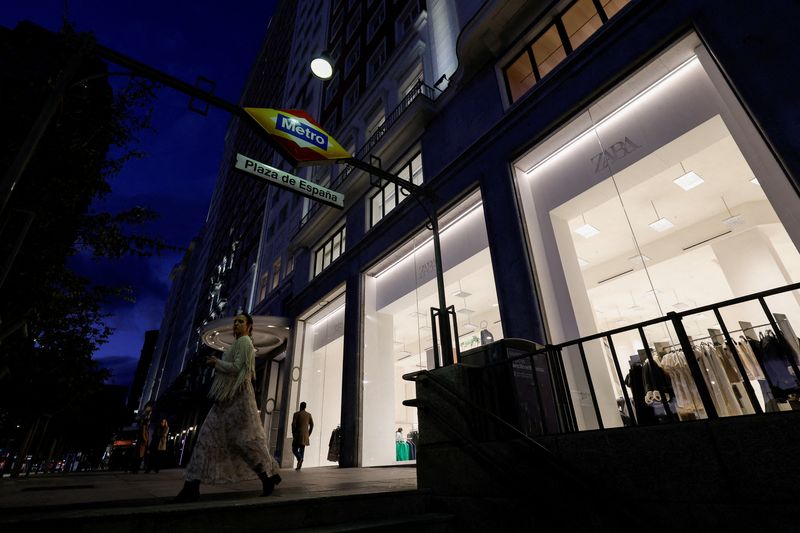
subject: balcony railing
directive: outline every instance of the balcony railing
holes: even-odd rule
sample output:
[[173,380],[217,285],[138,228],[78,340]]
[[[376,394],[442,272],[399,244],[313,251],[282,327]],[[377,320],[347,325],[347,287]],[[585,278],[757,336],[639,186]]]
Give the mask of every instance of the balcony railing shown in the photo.
[[[364,159],[418,97],[422,96],[433,102],[436,98],[437,90],[419,80],[401,100],[392,112],[383,121],[365,143],[354,154],[357,159]],[[352,172],[355,168],[346,164],[344,169],[335,177],[327,187],[336,191]],[[321,204],[313,203],[300,222],[300,227],[304,226],[321,208]]]

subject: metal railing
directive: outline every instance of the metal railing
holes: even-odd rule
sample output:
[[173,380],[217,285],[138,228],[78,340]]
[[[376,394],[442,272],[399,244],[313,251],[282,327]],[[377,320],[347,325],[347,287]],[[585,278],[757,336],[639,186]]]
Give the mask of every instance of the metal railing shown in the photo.
[[[436,98],[437,90],[419,80],[401,100],[398,104],[354,155],[358,159],[364,159],[412,104],[420,96],[424,97],[433,102]],[[333,190],[337,190],[353,171],[355,167],[346,164],[344,169],[326,186]],[[301,228],[321,209],[322,205],[314,202],[300,221]]]
[[[552,385],[559,432],[571,432],[612,427],[675,423],[687,420],[706,419],[800,408],[800,375],[798,346],[800,342],[785,321],[780,324],[767,303],[768,298],[800,290],[800,282],[790,285],[679,312],[557,344],[486,364],[484,368],[506,369],[496,375],[519,376],[521,364],[534,373],[545,365]],[[687,385],[694,388],[695,408],[693,413],[679,407],[676,384],[671,376],[663,371],[646,329],[660,325],[670,332],[673,344],[659,345],[663,353],[681,354],[688,369],[688,380],[684,381],[684,399]],[[633,382],[624,377],[614,337],[632,333],[638,336],[642,347],[637,350],[642,367],[651,371],[648,385],[654,393],[650,402],[643,403],[639,397],[633,398]],[[687,334],[684,320],[703,313],[713,313],[717,325],[708,337],[694,339]],[[742,309],[727,309],[742,304],[750,304],[747,312],[751,317],[756,308],[763,314],[765,322],[731,329],[723,318],[723,312],[742,312]],[[595,385],[601,371],[613,375],[623,396],[612,400],[621,407],[610,414],[608,395],[600,399]],[[736,379],[736,395],[726,398],[719,379],[715,380],[709,354],[729,364],[724,370]],[[525,426],[530,434],[545,434],[543,421],[548,416],[546,403],[539,401],[536,413],[530,415],[540,420]],[[515,388],[515,398],[531,397],[532,392],[519,387],[539,387],[538,381],[512,378],[509,385]],[[597,340],[606,345],[587,355],[587,345]],[[602,357],[613,363],[613,369],[603,361],[590,360],[591,356]],[[742,343],[735,342],[732,333],[743,332]],[[796,294],[791,305],[800,305],[800,299]],[[572,373],[568,373],[566,361],[569,356]],[[739,409],[731,408],[731,400],[736,400]],[[592,408],[582,409],[589,400]],[[590,362],[597,363],[593,374]],[[604,413],[600,406],[604,401],[606,406]],[[576,405],[576,396],[580,397],[580,405]],[[760,385],[757,392],[752,382]],[[575,414],[580,408],[582,416]]]

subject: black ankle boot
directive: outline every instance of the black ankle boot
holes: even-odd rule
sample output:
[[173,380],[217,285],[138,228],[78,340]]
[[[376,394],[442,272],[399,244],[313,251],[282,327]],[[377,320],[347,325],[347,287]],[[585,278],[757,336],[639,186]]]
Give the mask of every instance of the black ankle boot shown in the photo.
[[200,483],[199,479],[194,481],[185,481],[183,488],[179,493],[170,503],[186,503],[199,501],[199,487]]
[[280,475],[276,474],[272,476],[268,476],[266,472],[263,471],[258,473],[258,476],[262,483],[262,492],[261,496],[269,496],[274,490],[275,486],[279,484],[282,480]]

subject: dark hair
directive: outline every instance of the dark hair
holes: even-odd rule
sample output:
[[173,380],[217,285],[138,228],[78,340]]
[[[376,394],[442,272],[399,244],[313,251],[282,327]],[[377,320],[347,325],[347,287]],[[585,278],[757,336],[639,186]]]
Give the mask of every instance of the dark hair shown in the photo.
[[306,408],[306,402],[301,402],[300,405],[300,409],[302,410]]
[[246,324],[248,325],[250,329],[249,334],[252,334],[253,322],[253,318],[249,313],[243,312],[238,313],[238,314],[245,317]]

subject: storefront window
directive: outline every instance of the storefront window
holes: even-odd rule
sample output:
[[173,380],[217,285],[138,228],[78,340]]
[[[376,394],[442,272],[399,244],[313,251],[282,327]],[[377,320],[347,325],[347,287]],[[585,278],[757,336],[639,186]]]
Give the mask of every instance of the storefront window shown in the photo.
[[[798,197],[765,146],[696,38],[688,38],[591,106],[559,132],[517,162],[519,184],[551,332],[556,342],[600,332],[785,285],[800,280],[800,232],[796,220]],[[722,340],[720,323],[712,311],[690,316],[683,322],[696,353],[685,355],[671,326],[651,326],[645,336],[658,364],[672,379],[674,411],[682,421],[706,417],[691,378],[684,385],[676,368],[688,357],[697,358],[719,416],[731,416],[755,412],[742,383],[749,380],[764,411],[771,400],[786,399],[795,382],[777,391],[755,372],[742,377]],[[605,426],[623,424],[616,402],[622,395],[606,345],[587,345],[587,356]],[[635,330],[613,337],[624,375],[633,378],[647,360],[641,334]],[[758,302],[721,309],[722,320],[735,335],[769,322]],[[800,297],[787,294],[775,298],[774,311],[786,317],[786,325],[800,323]],[[636,416],[645,419],[659,416],[635,388],[628,379],[629,392],[638,404]],[[584,371],[575,364],[572,370],[577,380]],[[594,416],[585,411],[587,428]],[[585,408],[585,394],[576,401]]]
[[[297,334],[299,353],[295,355],[295,367],[292,374],[292,395],[290,404],[293,410],[297,410],[300,402],[306,402],[308,410],[313,417],[314,427],[309,446],[305,448],[303,467],[328,466],[338,464],[328,460],[328,446],[330,436],[336,427],[340,425],[342,392],[342,370],[345,298],[343,294],[329,301],[323,300],[317,307],[317,311],[298,323]],[[291,450],[291,429],[287,429],[285,450]],[[292,410],[287,413],[290,422]]]
[[[396,250],[365,274],[362,434],[362,466],[395,464],[415,459],[415,446],[418,430],[416,409],[401,405],[404,400],[416,397],[413,382],[402,381],[402,375],[422,369],[435,368],[430,307],[438,307],[437,289],[430,231],[425,230]],[[445,286],[448,305],[455,306],[459,335],[457,341],[461,350],[465,351],[503,337],[480,194],[476,193],[441,218],[440,224]]]

